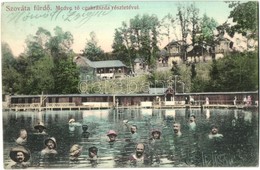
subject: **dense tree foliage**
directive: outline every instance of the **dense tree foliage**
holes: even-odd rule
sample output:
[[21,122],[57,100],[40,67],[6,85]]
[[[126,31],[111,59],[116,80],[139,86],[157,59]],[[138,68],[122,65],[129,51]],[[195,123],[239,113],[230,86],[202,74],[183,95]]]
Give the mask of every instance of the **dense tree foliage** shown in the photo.
[[1,66],[3,67],[10,67],[14,66],[15,62],[15,59],[13,54],[8,44],[3,42],[2,45],[2,49],[1,47],[2,51],[2,63],[6,63]]
[[[94,32],[90,32],[85,47],[82,51],[84,56],[93,61],[112,59],[119,59],[134,71],[134,60],[138,58],[143,66],[149,66],[150,72],[148,80],[152,87],[165,87],[167,83],[175,81],[180,91],[182,86],[186,92],[219,91],[249,91],[258,89],[258,57],[257,48],[255,51],[238,53],[234,52],[227,54],[221,59],[215,60],[215,47],[227,31],[232,36],[239,32],[249,40],[258,40],[258,2],[254,1],[248,2],[230,2],[228,6],[232,9],[229,16],[235,22],[230,25],[226,22],[219,25],[214,18],[210,18],[205,14],[199,18],[199,12],[194,3],[188,5],[178,4],[176,14],[168,14],[160,20],[154,15],[137,15],[128,21],[122,22],[121,27],[115,29],[112,47],[113,49],[112,53],[105,53],[98,44],[97,36]],[[70,32],[65,32],[59,27],[54,28],[53,33],[45,29],[40,27],[34,35],[29,35],[25,41],[26,45],[26,49],[19,57],[15,58],[7,43],[2,42],[2,73],[3,93],[28,94],[38,94],[43,93],[55,94],[78,93],[79,70],[73,61],[75,55],[72,49],[72,45],[74,40]],[[181,64],[174,62],[170,72],[156,72],[156,62],[159,56],[159,44],[163,37],[168,39],[168,44],[172,41],[182,40],[180,54],[183,61]],[[190,46],[195,47],[196,45],[204,47],[211,55],[214,61],[205,63],[189,63],[186,59],[187,50]],[[165,53],[165,57],[170,57],[170,49]]]
[[116,29],[114,41],[113,46],[113,53],[116,53],[117,56],[121,58],[127,57],[126,63],[133,69],[133,63],[136,58],[141,59],[144,63],[144,64],[150,66],[148,67],[153,67],[155,63],[159,49],[158,45],[159,41],[159,29],[160,23],[156,15],[146,15],[146,14],[142,16],[138,15],[131,19],[130,20],[128,25],[126,22],[122,22],[122,27]]
[[91,32],[90,35],[90,39],[88,39],[84,50],[83,51],[83,56],[88,58],[89,60],[93,61],[97,61],[104,60],[104,51],[100,48],[102,47],[98,46],[98,42],[95,32]]
[[182,5],[179,4],[177,8],[177,20],[180,26],[181,34],[181,39],[183,42],[183,44],[181,46],[181,59],[184,61],[188,60],[187,59],[186,52],[187,54],[187,49],[189,45],[187,42],[187,37],[190,31],[189,27],[191,22],[190,18],[191,14],[190,10],[190,6],[186,6]]
[[36,61],[28,67],[26,69],[25,74],[22,74],[21,76],[22,78],[21,83],[23,83],[23,85],[19,90],[20,93],[25,94],[41,94],[42,92],[46,93],[50,93],[52,91],[49,91],[53,88],[55,81],[53,77],[52,70],[54,66],[53,62],[51,58],[47,56],[46,56]]
[[218,60],[213,63],[212,68],[210,72],[211,81],[210,81],[208,86],[207,91],[244,91],[257,90],[258,88],[258,56],[257,52],[245,52],[243,53],[236,53],[228,55],[223,58]]
[[116,59],[120,60],[121,61],[126,64],[126,65],[131,66],[132,62],[131,61],[131,51],[127,42],[127,38],[126,40],[126,44],[124,44],[125,40],[125,36],[122,34],[122,29],[116,29],[115,32],[114,37],[114,41],[112,46],[113,50],[113,54],[115,55]]
[[216,32],[216,27],[217,29],[218,24],[215,19],[209,17],[205,14],[204,14],[201,20],[200,26],[201,32],[200,36],[198,38],[199,43],[207,43],[205,44],[210,45],[214,44],[215,37],[214,32],[215,30]]
[[173,65],[171,69],[172,74],[174,75],[178,75],[178,77],[181,73],[180,72],[180,68],[178,64],[178,63],[173,61]]
[[[167,36],[166,37],[168,41],[169,44],[172,40],[172,37],[175,37],[176,40],[177,35],[175,35],[176,33],[176,24],[175,24],[177,20],[175,18],[172,14],[168,13],[170,14],[168,14],[162,18],[160,25],[161,24],[160,34],[163,36]],[[169,51],[168,52],[169,54]]]
[[229,7],[233,9],[232,10],[230,13],[229,18],[232,18],[235,24],[230,27],[229,32],[232,37],[235,33],[235,32],[240,33],[242,33],[242,35],[247,36],[252,38],[256,38],[258,37],[258,33],[259,17],[258,12],[259,2],[257,1],[251,1],[242,3],[238,2],[231,2],[229,3]]
[[66,58],[68,59],[64,59],[59,62],[53,67],[52,72],[59,73],[57,74],[53,74],[53,77],[55,81],[53,93],[66,94],[68,94],[79,93],[78,89],[79,79],[79,74],[80,74],[79,70],[74,62],[73,62],[71,57]]
[[14,67],[16,63],[16,61],[8,44],[4,43],[2,43],[2,89],[3,91],[8,93],[12,93],[18,89],[17,84],[19,76],[19,74],[17,70]]
[[148,77],[148,79],[150,86],[150,87],[157,88],[167,88],[172,85],[174,81],[174,77],[172,75],[171,77],[171,72],[169,71],[156,71],[154,69]]
[[3,87],[4,93],[27,94],[37,94],[46,93],[50,94],[71,93],[78,93],[77,89],[79,80],[79,70],[76,65],[73,61],[74,54],[71,49],[71,46],[73,42],[73,35],[69,32],[65,32],[59,27],[54,28],[54,36],[51,35],[51,33],[43,28],[39,28],[34,36],[29,35],[26,40],[26,48],[25,52],[18,57],[14,58],[9,47],[4,43],[2,44],[3,68]]

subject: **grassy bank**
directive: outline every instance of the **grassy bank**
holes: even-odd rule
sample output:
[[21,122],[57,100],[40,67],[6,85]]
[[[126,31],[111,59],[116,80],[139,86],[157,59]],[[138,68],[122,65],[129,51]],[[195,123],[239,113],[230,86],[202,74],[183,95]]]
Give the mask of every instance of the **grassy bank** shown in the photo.
[[100,81],[92,82],[85,84],[85,89],[84,89],[87,93],[94,94],[94,93],[99,94],[126,94],[141,93],[148,92],[149,87],[149,83],[146,75],[140,75],[142,76],[132,77],[128,77],[124,79],[114,79],[104,80]]

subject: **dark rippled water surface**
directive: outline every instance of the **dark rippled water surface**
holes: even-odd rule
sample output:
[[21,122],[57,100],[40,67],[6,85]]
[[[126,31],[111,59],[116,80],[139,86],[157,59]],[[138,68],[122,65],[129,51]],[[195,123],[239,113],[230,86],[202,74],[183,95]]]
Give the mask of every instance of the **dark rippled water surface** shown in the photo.
[[[258,110],[253,110],[205,109],[206,110],[194,109],[169,109],[165,110],[155,109],[113,109],[109,110],[62,111],[22,112],[3,112],[3,130],[4,150],[3,148],[4,166],[7,167],[11,162],[9,156],[10,148],[14,146],[20,129],[26,129],[28,133],[28,142],[27,146],[31,152],[31,157],[29,161],[31,168],[88,168],[92,167],[88,159],[88,148],[95,145],[98,149],[98,161],[97,168],[129,168],[128,158],[135,150],[135,145],[137,141],[131,140],[131,134],[123,123],[123,120],[128,119],[130,124],[136,124],[138,127],[138,132],[140,137],[139,141],[146,143],[145,151],[149,156],[150,161],[149,164],[136,166],[155,167],[240,167],[254,167],[258,166],[259,151]],[[35,135],[34,126],[39,121],[43,121],[47,129],[48,135],[56,138],[58,155],[56,159],[48,160],[42,160],[38,153],[44,148],[43,141],[45,137]],[[83,147],[83,151],[78,161],[73,162],[69,160],[69,153],[70,147],[74,144],[78,144]],[[222,140],[209,140],[208,136],[211,124],[217,124],[219,127],[219,132],[224,136]],[[155,128],[162,130],[162,140],[152,145],[148,142],[151,134],[151,130]],[[114,145],[110,145],[107,141],[106,133],[111,129],[118,132],[117,141]],[[182,134],[181,138],[174,137],[172,125],[174,121],[180,122]],[[196,131],[190,131],[187,123],[189,115],[196,115]],[[72,117],[78,122],[74,131],[70,131],[68,122]],[[88,125],[89,139],[82,138],[82,125]]]

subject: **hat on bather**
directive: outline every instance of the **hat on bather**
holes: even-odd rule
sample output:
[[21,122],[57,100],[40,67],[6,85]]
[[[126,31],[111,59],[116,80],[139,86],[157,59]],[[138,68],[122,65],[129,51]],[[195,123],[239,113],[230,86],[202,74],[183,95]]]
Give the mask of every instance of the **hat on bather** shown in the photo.
[[30,151],[24,147],[22,146],[18,146],[11,148],[9,155],[12,160],[16,162],[18,162],[17,157],[17,152],[22,152],[24,155],[24,162],[27,162],[30,158]]
[[107,136],[112,135],[118,136],[117,135],[117,133],[113,130],[109,130],[107,134]]
[[57,146],[56,139],[54,137],[50,137],[50,138],[45,139],[44,143],[47,147],[47,144],[49,140],[53,141],[54,145],[54,150]]
[[155,132],[158,132],[161,136],[161,131],[158,129],[153,129],[151,132],[152,136]]
[[38,122],[38,124],[34,126],[34,129],[39,129],[40,127],[44,129],[46,129],[46,127],[45,127],[43,122]]
[[73,119],[70,119],[68,123],[72,123],[75,122],[75,119],[71,118]]

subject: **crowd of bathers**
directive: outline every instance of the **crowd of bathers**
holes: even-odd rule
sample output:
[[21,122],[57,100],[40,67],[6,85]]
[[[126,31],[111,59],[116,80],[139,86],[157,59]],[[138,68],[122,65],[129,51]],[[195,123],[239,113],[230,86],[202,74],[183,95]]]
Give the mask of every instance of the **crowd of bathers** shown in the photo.
[[[12,169],[17,169],[31,167],[29,162],[31,155],[30,150],[27,144],[28,137],[26,129],[20,129],[19,136],[16,140],[16,146],[12,147],[10,151],[9,155],[12,161],[12,165],[7,166]],[[127,163],[131,166],[136,166],[149,163],[149,155],[145,154],[146,147],[147,143],[140,140],[140,136],[138,133],[138,127],[134,124],[130,124],[128,120],[123,120],[123,124],[129,131],[131,135],[131,140],[135,142],[135,149],[132,154],[129,155]],[[57,143],[55,137],[49,136],[46,132],[46,128],[43,122],[38,122],[34,127],[37,134],[44,136],[44,146],[39,153],[41,158],[53,159],[58,153],[57,147]],[[83,147],[78,144],[71,145],[69,152],[69,161],[77,161],[82,153],[83,149],[88,149],[88,157],[87,159],[92,166],[92,167],[96,167],[99,159],[98,154],[99,148],[95,146],[92,146],[88,148]],[[148,141],[149,146],[153,146],[153,144],[158,142],[162,140],[163,138],[162,130],[159,128],[155,128],[151,130],[151,132]],[[70,119],[68,122],[70,131],[74,131],[76,126],[81,126],[83,131],[82,134],[82,138],[89,138],[90,134],[87,130],[88,130],[88,125],[82,125],[74,119]],[[110,145],[120,141],[117,138],[118,134],[116,130],[110,129],[105,135],[107,139],[107,143]],[[219,138],[223,138],[223,135],[218,132],[219,130],[218,126],[212,125],[210,131],[208,135],[208,139]],[[172,122],[173,135],[177,138],[182,136],[181,128],[181,124],[178,122]],[[193,131],[196,129],[196,119],[195,115],[190,115],[187,123],[190,130]],[[158,159],[156,158],[159,163]]]

